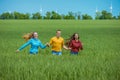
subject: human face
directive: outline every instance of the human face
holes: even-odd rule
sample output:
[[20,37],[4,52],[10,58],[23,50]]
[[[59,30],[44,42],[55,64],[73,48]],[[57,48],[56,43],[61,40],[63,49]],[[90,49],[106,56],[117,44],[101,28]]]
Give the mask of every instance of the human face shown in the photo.
[[57,37],[59,38],[61,35],[61,31],[57,31],[56,34]]
[[80,38],[79,37],[78,33],[77,35],[76,33],[74,37],[76,38],[74,39],[76,39]]
[[38,33],[37,32],[33,32],[35,33],[33,34],[34,38],[38,38]]

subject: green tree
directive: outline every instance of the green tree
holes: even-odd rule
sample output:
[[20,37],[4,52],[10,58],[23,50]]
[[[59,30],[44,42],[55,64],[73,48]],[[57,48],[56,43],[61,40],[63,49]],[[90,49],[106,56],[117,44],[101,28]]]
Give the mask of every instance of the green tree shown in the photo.
[[14,18],[13,13],[5,12],[6,13],[2,13],[0,16],[0,19],[13,19]]
[[45,15],[44,19],[51,19],[51,12],[46,12],[46,17]]
[[30,15],[31,14],[27,13],[24,15],[24,19],[30,19]]
[[32,19],[42,19],[42,17],[40,13],[38,12],[32,14],[32,16],[33,14]]
[[119,21],[120,19],[120,14],[119,12],[118,19]]
[[64,19],[75,19],[74,13],[72,12],[68,12],[68,14],[64,16]]
[[92,20],[92,17],[91,16],[87,14],[83,14],[82,17],[83,20]]
[[25,15],[22,13],[19,14],[19,19],[25,19]]
[[112,14],[111,13],[107,13],[106,18],[107,19],[112,19]]
[[77,19],[80,20],[81,18],[81,12],[78,12],[77,15]]
[[14,14],[14,19],[20,19],[20,15],[22,15],[20,13],[15,11],[13,14]]
[[100,19],[112,19],[112,14],[104,10],[101,12],[102,14],[100,17]]
[[116,16],[114,16],[111,18],[116,20],[117,19]]
[[118,16],[119,21],[120,20],[120,16]]
[[61,15],[54,11],[52,11],[51,14],[51,19],[62,19]]

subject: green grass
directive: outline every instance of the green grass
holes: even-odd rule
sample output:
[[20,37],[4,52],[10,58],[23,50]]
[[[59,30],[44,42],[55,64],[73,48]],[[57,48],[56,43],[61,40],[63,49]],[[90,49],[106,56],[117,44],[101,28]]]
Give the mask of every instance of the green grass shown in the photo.
[[[0,48],[0,80],[120,80],[120,52],[119,47],[120,49],[120,21],[114,20],[107,20],[89,21],[65,20],[0,20],[0,43],[1,41]],[[81,53],[77,56],[71,56],[69,52],[70,51],[63,50],[63,52],[62,56],[52,56],[50,48],[43,49],[39,49],[39,51],[38,55],[29,55],[29,47],[25,48],[25,49],[18,53],[15,53],[16,49],[20,47],[21,45],[25,43],[26,42],[22,39],[22,35],[29,32],[37,31],[39,35],[39,39],[44,43],[49,42],[50,38],[54,36],[55,36],[55,32],[58,28],[62,30],[62,37],[65,39],[69,38],[69,36],[76,32],[80,34],[80,40],[83,42],[84,46],[84,50],[80,52]]]

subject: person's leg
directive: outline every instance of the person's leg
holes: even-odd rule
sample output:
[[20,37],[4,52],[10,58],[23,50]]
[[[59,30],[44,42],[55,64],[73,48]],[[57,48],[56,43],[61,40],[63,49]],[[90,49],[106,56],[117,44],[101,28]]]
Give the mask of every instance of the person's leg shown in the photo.
[[62,52],[60,51],[61,52],[53,51],[52,50],[52,54],[55,55],[62,55]]
[[78,55],[78,52],[71,51],[70,54],[73,55]]
[[38,54],[38,52],[32,53],[34,52],[30,52],[30,55],[34,55]]
[[54,51],[52,51],[52,54],[54,55],[58,54]]
[[57,52],[57,55],[60,55],[58,56],[62,55],[62,52]]

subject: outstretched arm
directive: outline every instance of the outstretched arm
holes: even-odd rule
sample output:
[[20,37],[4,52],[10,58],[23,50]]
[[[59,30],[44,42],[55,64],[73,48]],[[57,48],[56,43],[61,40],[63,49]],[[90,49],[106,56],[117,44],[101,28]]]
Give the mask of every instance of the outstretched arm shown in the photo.
[[63,39],[62,46],[63,48],[67,50],[70,50],[70,48],[69,48],[64,45],[64,41]]
[[46,49],[47,44],[45,45],[42,44],[42,42],[40,42],[40,48],[44,49],[45,47]]
[[29,45],[31,41],[30,40],[24,44],[18,49],[15,51],[18,52],[20,51]]
[[63,48],[67,50],[71,50],[71,48],[69,48],[64,45],[63,44]]

